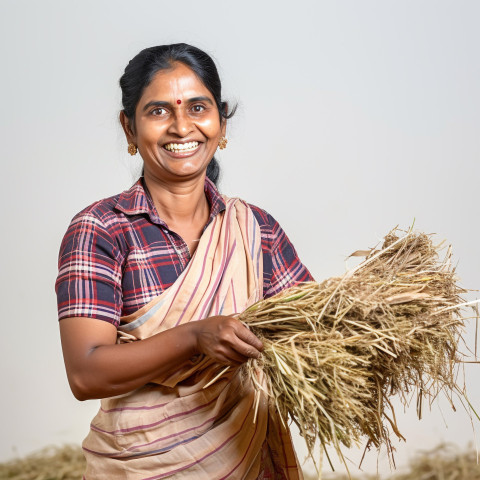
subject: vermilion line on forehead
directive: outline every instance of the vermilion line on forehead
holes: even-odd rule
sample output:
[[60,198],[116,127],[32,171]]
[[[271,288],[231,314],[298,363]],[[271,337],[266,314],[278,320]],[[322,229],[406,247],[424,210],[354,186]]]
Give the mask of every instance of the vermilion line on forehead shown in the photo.
[[[143,111],[145,111],[152,107],[171,107],[172,105],[170,102],[166,101],[150,101],[143,107]],[[213,102],[209,97],[205,96],[199,96],[197,97],[193,97],[189,99],[186,100],[185,103],[189,104],[202,101],[209,103],[211,105],[213,105]]]

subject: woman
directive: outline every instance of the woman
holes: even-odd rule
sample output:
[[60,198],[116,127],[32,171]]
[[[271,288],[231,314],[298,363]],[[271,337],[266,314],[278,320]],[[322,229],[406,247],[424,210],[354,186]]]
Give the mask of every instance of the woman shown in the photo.
[[123,106],[120,117],[131,155],[139,152],[144,162],[143,175],[128,191],[92,204],[74,217],[62,243],[56,285],[63,352],[72,393],[80,400],[101,398],[101,407],[82,446],[87,459],[86,479],[153,479],[169,477],[204,479],[229,478],[301,478],[289,433],[263,396],[254,409],[255,392],[250,382],[242,378],[239,366],[262,353],[262,342],[233,316],[258,300],[311,277],[277,222],[264,211],[237,199],[222,198],[215,186],[219,168],[214,158],[215,149],[225,147],[226,121],[231,115],[221,97],[221,84],[214,62],[205,52],[183,43],[145,49],[130,61],[120,81]]

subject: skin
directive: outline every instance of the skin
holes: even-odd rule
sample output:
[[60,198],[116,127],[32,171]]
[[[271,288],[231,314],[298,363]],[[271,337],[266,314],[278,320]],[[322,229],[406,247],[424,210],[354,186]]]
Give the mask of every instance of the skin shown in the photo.
[[[136,144],[144,162],[144,178],[160,217],[165,220],[169,228],[184,239],[192,255],[209,216],[209,206],[204,191],[206,168],[226,130],[226,120],[221,120],[213,96],[189,67],[176,63],[173,68],[158,72],[143,93],[137,106],[133,123],[121,112],[120,119],[127,141]],[[112,324],[87,317],[73,317],[60,320],[60,332],[64,358],[69,384],[76,398],[80,400],[109,397],[129,392],[176,368],[178,364],[198,354],[208,355],[220,364],[237,366],[251,358],[258,358],[263,348],[262,342],[240,322],[232,316],[214,316],[167,330],[144,340],[125,344],[116,344],[117,330]],[[193,152],[174,154],[163,147],[170,143],[184,143],[198,141],[200,146]]]

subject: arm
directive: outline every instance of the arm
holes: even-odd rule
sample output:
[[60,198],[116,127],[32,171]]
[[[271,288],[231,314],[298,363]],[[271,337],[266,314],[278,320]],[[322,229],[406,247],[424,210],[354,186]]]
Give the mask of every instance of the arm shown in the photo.
[[238,364],[253,356],[258,356],[261,343],[241,322],[230,317],[214,317],[173,328],[145,340],[117,345],[117,324],[121,315],[122,301],[122,269],[125,252],[120,248],[121,236],[118,232],[118,224],[106,215],[88,210],[77,215],[71,223],[63,240],[59,258],[59,273],[56,284],[58,300],[61,338],[65,364],[70,385],[75,397],[81,400],[113,396],[129,392],[174,369],[194,355],[200,353],[211,357],[220,363]]
[[126,393],[142,386],[162,374],[167,373],[196,354],[206,354],[219,363],[238,366],[250,358],[258,358],[263,347],[261,341],[239,321],[232,317],[217,316],[182,325],[165,331],[144,340],[122,344],[116,344],[117,330],[115,326],[109,323],[86,317],[71,317],[60,320],[60,329],[64,359],[70,387],[76,398],[80,400],[109,397]]

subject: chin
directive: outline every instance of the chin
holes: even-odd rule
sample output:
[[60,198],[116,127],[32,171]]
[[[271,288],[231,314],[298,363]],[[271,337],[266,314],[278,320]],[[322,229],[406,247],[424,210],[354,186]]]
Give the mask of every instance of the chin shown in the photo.
[[199,177],[206,173],[206,167],[203,169],[199,169],[197,168],[193,169],[172,170],[169,172],[172,176],[180,180],[188,180]]

